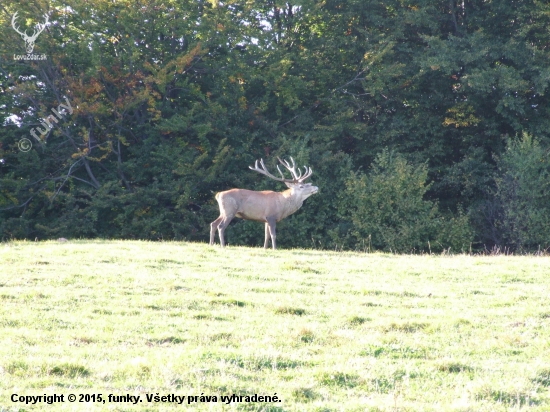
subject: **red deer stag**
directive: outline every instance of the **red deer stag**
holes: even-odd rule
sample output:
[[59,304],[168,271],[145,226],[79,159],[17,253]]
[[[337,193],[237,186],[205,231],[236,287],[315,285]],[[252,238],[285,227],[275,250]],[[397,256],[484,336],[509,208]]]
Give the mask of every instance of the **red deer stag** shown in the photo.
[[271,236],[272,247],[276,250],[276,223],[297,211],[308,197],[318,192],[318,187],[303,182],[313,174],[312,169],[304,166],[305,171],[304,175],[299,168],[297,173],[294,160],[291,156],[292,167],[286,160],[277,159],[291,173],[292,179],[285,178],[278,165],[276,166],[282,178],[275,177],[266,169],[263,159],[260,160],[261,169],[256,159],[255,167],[249,166],[250,169],[260,173],[274,180],[284,182],[289,189],[283,192],[263,191],[254,191],[243,189],[234,189],[217,193],[215,197],[219,205],[221,215],[211,224],[210,245],[215,244],[215,231],[218,230],[221,246],[225,247],[224,231],[234,217],[261,222],[265,222],[265,237],[264,248],[268,247],[269,240]]

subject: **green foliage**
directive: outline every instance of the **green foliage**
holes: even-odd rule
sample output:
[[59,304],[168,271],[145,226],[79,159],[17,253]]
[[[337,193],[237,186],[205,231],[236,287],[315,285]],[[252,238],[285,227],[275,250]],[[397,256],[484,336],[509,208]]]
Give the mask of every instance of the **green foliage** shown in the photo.
[[356,247],[365,247],[376,250],[384,250],[402,253],[405,252],[430,250],[429,241],[437,249],[468,245],[471,237],[467,218],[462,214],[446,222],[440,215],[436,203],[424,199],[430,185],[426,183],[428,173],[426,165],[415,166],[406,161],[404,157],[392,151],[386,150],[377,155],[370,174],[352,173],[346,182],[346,190],[341,200],[340,213],[345,218],[348,214],[354,227],[351,233],[356,239]]
[[548,149],[542,146],[537,139],[525,132],[520,139],[508,139],[506,151],[497,159],[498,173],[496,180],[496,192],[495,196],[501,209],[501,217],[494,224],[500,232],[505,244],[517,249],[531,250],[538,249],[547,249],[550,245],[550,158]]
[[474,230],[472,226],[470,217],[464,213],[463,209],[459,206],[457,213],[453,214],[450,213],[442,214],[438,221],[438,225],[435,246],[434,250],[438,251],[442,249],[452,252],[459,253],[466,253],[472,251],[472,244],[474,240]]
[[[214,193],[234,187],[280,190],[285,188],[246,169],[260,156],[273,165],[276,156],[291,157],[315,170],[311,181],[320,187],[319,194],[308,199],[301,210],[280,224],[278,241],[282,247],[309,246],[328,248],[357,246],[357,235],[368,236],[372,228],[354,229],[354,220],[334,201],[344,195],[351,170],[367,169],[384,147],[397,151],[413,164],[424,166],[412,170],[425,184],[413,194],[422,201],[402,200],[399,214],[419,212],[435,222],[417,222],[410,215],[398,230],[388,210],[380,211],[378,239],[369,246],[417,250],[429,240],[433,248],[469,249],[467,215],[474,228],[475,246],[505,245],[527,249],[538,248],[544,234],[516,228],[519,216],[502,218],[496,183],[501,178],[495,161],[506,152],[506,138],[528,132],[547,147],[550,141],[549,45],[550,5],[541,1],[507,2],[415,2],[360,0],[288,3],[253,1],[228,4],[204,0],[179,3],[148,0],[141,3],[79,0],[22,2],[6,0],[0,9],[0,67],[0,207],[0,238],[46,238],[64,236],[208,240],[208,223],[217,217]],[[24,43],[9,22],[17,10],[21,29],[31,31],[39,16],[47,12],[51,24],[36,40],[35,52],[48,55],[45,61],[12,61],[24,51]],[[261,245],[263,225],[236,220],[227,233],[230,244]],[[66,116],[38,143],[29,133],[68,98],[75,112]],[[28,137],[35,144],[30,152],[20,152],[17,142]],[[397,187],[391,196],[401,196]]]

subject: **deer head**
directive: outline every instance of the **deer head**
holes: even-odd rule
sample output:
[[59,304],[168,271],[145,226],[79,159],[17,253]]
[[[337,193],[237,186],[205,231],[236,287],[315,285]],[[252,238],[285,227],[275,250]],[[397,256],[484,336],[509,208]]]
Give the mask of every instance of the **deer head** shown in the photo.
[[318,188],[310,183],[304,183],[304,181],[310,177],[313,172],[311,168],[304,166],[304,174],[298,167],[298,171],[296,171],[296,165],[294,159],[290,156],[292,167],[287,160],[282,160],[278,157],[279,162],[291,173],[292,179],[285,178],[278,164],[277,169],[282,178],[279,178],[271,174],[267,169],[264,163],[263,159],[256,160],[254,167],[249,166],[250,169],[260,173],[274,180],[284,182],[287,187],[291,189],[292,193],[297,195],[302,201],[318,191]]
[[32,54],[34,47],[34,43],[37,37],[45,28],[49,20],[48,14],[44,14],[45,20],[44,24],[36,23],[34,33],[29,37],[26,32],[21,32],[17,26],[16,27],[17,12],[15,12],[12,18],[12,26],[17,33],[21,35],[21,36],[25,42],[26,46],[26,50],[28,54]]

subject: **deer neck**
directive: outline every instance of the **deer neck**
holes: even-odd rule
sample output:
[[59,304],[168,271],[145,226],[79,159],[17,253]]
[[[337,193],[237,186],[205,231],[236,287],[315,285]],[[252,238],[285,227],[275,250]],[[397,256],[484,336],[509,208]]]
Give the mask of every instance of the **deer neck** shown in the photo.
[[303,203],[303,200],[297,193],[292,191],[292,189],[289,189],[281,193],[284,199],[284,206],[281,218],[282,219],[292,214],[302,207]]

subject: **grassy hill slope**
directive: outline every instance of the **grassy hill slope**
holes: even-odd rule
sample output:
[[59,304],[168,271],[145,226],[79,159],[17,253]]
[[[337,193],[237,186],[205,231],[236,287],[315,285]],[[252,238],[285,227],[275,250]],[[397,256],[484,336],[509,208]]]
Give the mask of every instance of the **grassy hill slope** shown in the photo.
[[[400,256],[384,254],[341,253],[310,250],[269,250],[231,247],[224,250],[202,244],[168,242],[78,241],[64,243],[50,242],[15,242],[0,245],[0,411],[84,410],[89,411],[239,410],[256,411],[465,411],[550,411],[550,259],[542,257]],[[55,394],[65,394],[65,403],[27,405],[12,401],[10,396]],[[276,395],[278,402],[221,402],[221,395]],[[185,398],[183,405],[146,399],[156,395],[198,396],[196,401]],[[137,404],[110,401],[108,395],[141,395]],[[217,402],[201,402],[200,395],[217,396]],[[67,401],[69,393],[78,396],[75,404]]]

